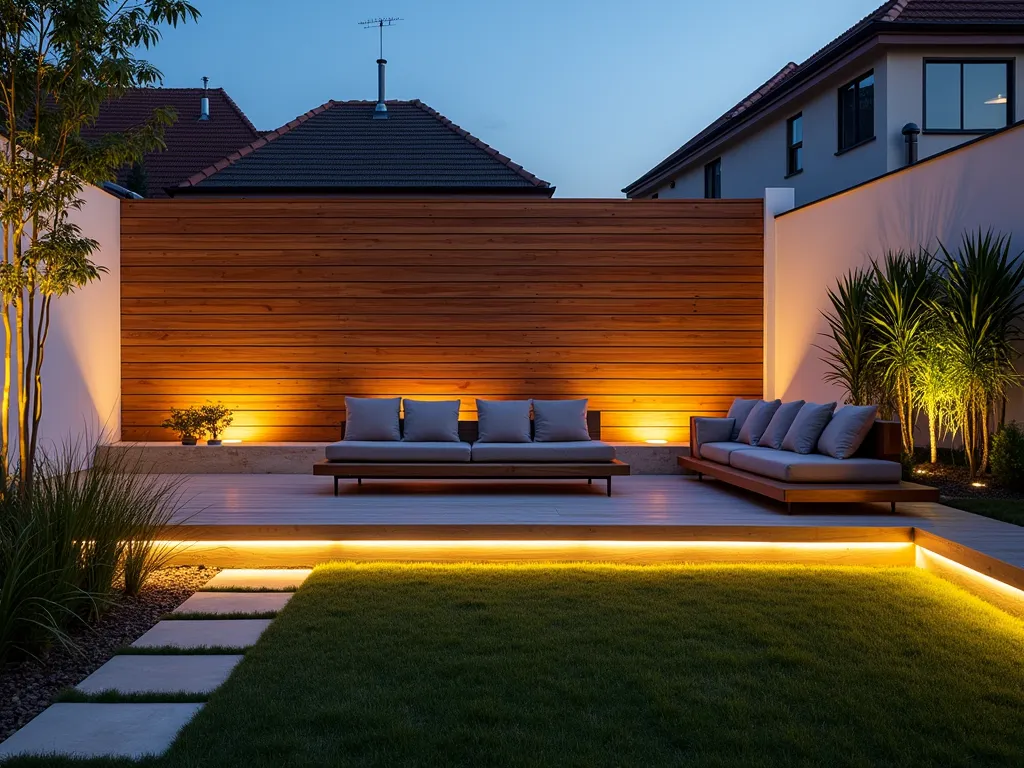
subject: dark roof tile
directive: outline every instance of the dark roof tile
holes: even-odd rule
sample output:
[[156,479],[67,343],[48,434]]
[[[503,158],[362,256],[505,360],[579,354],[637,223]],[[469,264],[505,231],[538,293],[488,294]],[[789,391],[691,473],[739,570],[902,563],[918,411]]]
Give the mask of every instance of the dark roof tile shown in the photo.
[[[165,197],[165,188],[174,186],[198,171],[258,137],[259,133],[245,115],[223,89],[209,89],[206,93],[210,100],[210,121],[199,121],[201,101],[204,92],[203,88],[142,88],[131,90],[119,99],[105,103],[95,124],[82,133],[86,139],[127,131],[146,122],[156,108],[174,107],[179,117],[165,132],[166,150],[146,154],[145,161],[147,175],[148,197]],[[129,171],[126,167],[118,174],[118,183],[126,183]]]
[[191,189],[199,191],[318,189],[473,189],[528,191],[551,194],[553,188],[423,103],[416,101],[388,101],[388,120],[373,120],[375,101],[331,101],[304,114],[188,177],[175,192]]

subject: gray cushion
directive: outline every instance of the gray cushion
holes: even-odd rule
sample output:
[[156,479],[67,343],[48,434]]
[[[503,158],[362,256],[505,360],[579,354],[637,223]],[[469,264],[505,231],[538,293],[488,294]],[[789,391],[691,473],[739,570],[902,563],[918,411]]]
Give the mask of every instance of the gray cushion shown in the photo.
[[401,441],[399,418],[401,398],[367,398],[345,397],[346,418],[344,439],[358,441]]
[[692,421],[693,439],[698,448],[706,443],[731,442],[735,419],[710,417],[695,417]]
[[725,465],[729,465],[730,461],[730,456],[734,451],[743,450],[749,451],[754,450],[767,450],[767,449],[755,447],[748,444],[736,442],[714,442],[700,445],[699,449],[701,458]]
[[734,442],[738,439],[739,433],[744,423],[749,416],[754,407],[759,403],[764,401],[757,399],[748,400],[744,399],[735,399],[726,416],[735,420],[732,433],[729,439]]
[[586,417],[588,399],[580,400],[533,400],[534,440],[538,442],[565,442],[590,440]]
[[858,406],[848,405],[836,411],[817,442],[818,452],[839,459],[848,459],[858,450],[869,432],[877,416],[877,406]]
[[832,416],[836,402],[824,404],[805,403],[798,414],[783,440],[782,449],[800,454],[810,454],[816,449],[818,440]]
[[478,442],[508,443],[531,442],[530,400],[512,401],[492,401],[477,399],[478,425]]
[[615,447],[600,441],[590,440],[588,441],[512,443],[474,443],[472,447],[472,461],[477,462],[609,462],[615,458]]
[[461,400],[433,402],[404,399],[403,404],[405,414],[403,440],[409,442],[459,442],[458,422]]
[[471,448],[470,443],[458,442],[413,442],[391,441],[360,441],[344,440],[326,446],[326,458],[331,461],[368,462],[466,462],[470,460]]
[[897,483],[901,480],[902,468],[899,463],[874,459],[857,458],[841,460],[818,454],[804,455],[786,451],[762,450],[734,451],[730,457],[730,466],[763,476],[791,483]]
[[737,442],[746,443],[753,446],[757,446],[762,435],[770,423],[775,413],[781,405],[780,399],[769,402],[757,402],[745,421],[737,438]]
[[776,450],[781,449],[783,440],[802,407],[805,401],[801,400],[780,405],[776,411],[771,421],[758,441],[758,445]]

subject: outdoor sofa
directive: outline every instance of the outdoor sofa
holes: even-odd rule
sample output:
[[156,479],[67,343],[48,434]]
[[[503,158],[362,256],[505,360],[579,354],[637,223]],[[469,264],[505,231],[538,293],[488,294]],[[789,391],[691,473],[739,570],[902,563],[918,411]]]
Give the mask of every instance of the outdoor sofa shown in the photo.
[[[361,480],[370,478],[409,479],[565,479],[605,479],[610,497],[612,476],[630,475],[630,466],[615,458],[615,447],[600,440],[600,411],[587,411],[587,400],[543,400],[497,401],[477,400],[478,421],[459,421],[460,401],[430,402],[396,398],[346,398],[346,422],[342,423],[343,439],[325,447],[326,458],[313,466],[314,475],[333,476],[335,496],[342,478]],[[404,404],[404,419],[399,413]]]
[[725,418],[692,417],[690,424],[690,455],[679,457],[679,465],[703,478],[705,474],[725,482],[786,503],[788,512],[796,502],[889,502],[893,512],[897,502],[938,502],[939,490],[902,481],[900,423],[878,420],[876,406],[846,406],[836,411],[836,403],[821,404],[737,399]]

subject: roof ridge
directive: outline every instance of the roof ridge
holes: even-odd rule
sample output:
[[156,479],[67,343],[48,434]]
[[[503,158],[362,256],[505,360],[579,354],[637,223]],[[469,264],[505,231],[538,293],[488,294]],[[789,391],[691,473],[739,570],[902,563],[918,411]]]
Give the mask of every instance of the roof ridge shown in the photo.
[[189,187],[194,186],[213,175],[276,139],[307,121],[313,117],[320,114],[339,103],[333,100],[329,100],[323,104],[300,115],[278,128],[268,132],[217,162],[196,173],[177,185],[179,187]]
[[443,125],[492,157],[499,162],[512,170],[518,175],[537,187],[551,188],[551,184],[526,170],[526,169],[467,131],[419,99],[413,99],[409,103],[419,108],[439,121]]
[[260,136],[260,132],[223,87],[219,87],[214,89],[220,92],[224,97],[228,104],[243,121],[252,131],[255,136]]
[[910,0],[895,0],[890,5],[886,13],[881,16],[880,20],[889,22],[897,20],[907,6]]

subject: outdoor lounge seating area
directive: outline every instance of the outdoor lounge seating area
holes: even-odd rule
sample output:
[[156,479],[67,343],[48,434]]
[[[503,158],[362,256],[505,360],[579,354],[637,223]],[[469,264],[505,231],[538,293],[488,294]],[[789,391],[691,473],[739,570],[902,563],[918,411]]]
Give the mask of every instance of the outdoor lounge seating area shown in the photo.
[[355,478],[361,485],[363,478],[418,479],[572,479],[605,479],[607,496],[611,496],[611,477],[630,474],[630,466],[616,459],[615,447],[601,440],[600,412],[587,410],[587,400],[558,400],[476,401],[479,421],[459,421],[461,401],[419,401],[411,399],[346,397],[347,421],[342,424],[343,440],[326,446],[326,459],[314,465],[313,474],[333,476],[336,497],[340,478]]
[[785,502],[789,511],[793,502],[806,501],[831,502],[864,502],[889,501],[893,512],[897,501],[939,501],[939,490],[902,481],[902,467],[899,461],[899,423],[878,421],[876,406],[847,406],[836,412],[836,402],[825,404],[736,399],[726,418],[693,418],[691,422],[691,455],[678,460],[686,468]]

